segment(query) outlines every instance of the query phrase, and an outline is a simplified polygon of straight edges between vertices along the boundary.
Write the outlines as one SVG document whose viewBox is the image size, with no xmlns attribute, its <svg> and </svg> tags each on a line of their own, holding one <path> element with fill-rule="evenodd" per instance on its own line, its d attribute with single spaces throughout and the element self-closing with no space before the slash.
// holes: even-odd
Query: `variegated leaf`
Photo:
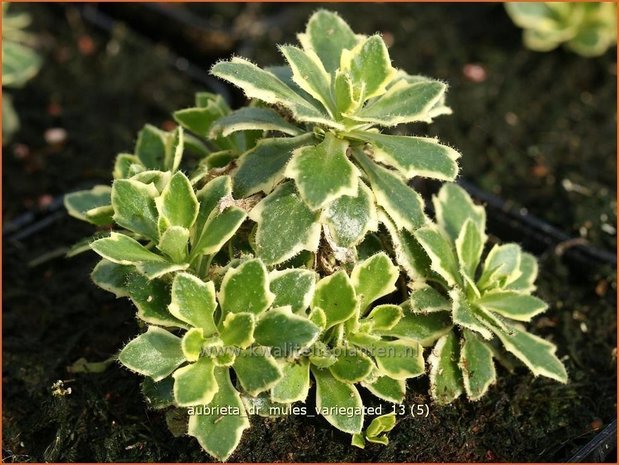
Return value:
<svg viewBox="0 0 619 465">
<path fill-rule="evenodd" d="M 336 199 L 324 207 L 321 217 L 321 221 L 327 228 L 331 239 L 337 247 L 350 248 L 359 244 L 364 238 L 369 231 L 376 231 L 378 228 L 378 218 L 376 209 L 374 196 L 371 190 L 360 180 L 357 196 L 349 196 L 345 195 Z"/>
<path fill-rule="evenodd" d="M 341 270 L 333 274 L 324 278 L 318 282 L 311 305 L 312 309 L 319 308 L 323 310 L 327 319 L 325 330 L 338 323 L 346 321 L 354 314 L 358 304 L 354 287 L 348 276 L 344 271 Z"/>
<path fill-rule="evenodd" d="M 462 345 L 460 357 L 459 366 L 462 372 L 463 384 L 467 395 L 470 400 L 478 400 L 486 393 L 488 389 L 496 380 L 496 372 L 492 356 L 492 350 L 489 345 L 473 333 L 469 331 L 464 331 L 464 342 Z"/>
<path fill-rule="evenodd" d="M 244 406 L 239 394 L 231 383 L 228 368 L 215 368 L 214 373 L 219 390 L 209 405 L 214 408 L 205 412 L 197 411 L 189 414 L 188 434 L 196 438 L 204 450 L 217 459 L 222 461 L 226 461 L 239 444 L 243 431 L 251 426 Z M 217 413 L 217 407 L 228 409 L 229 413 L 224 416 Z"/>
<path fill-rule="evenodd" d="M 440 144 L 436 139 L 421 137 L 399 136 L 368 132 L 358 132 L 358 137 L 369 143 L 375 160 L 391 166 L 400 171 L 407 179 L 418 176 L 448 181 L 453 181 L 458 173 L 458 166 L 457 161 L 460 155 L 457 151 L 445 145 Z"/>
<path fill-rule="evenodd" d="M 284 184 L 263 200 L 250 212 L 250 218 L 258 224 L 255 238 L 257 254 L 269 265 L 280 263 L 293 257 L 303 250 L 313 251 L 317 249 L 320 236 L 320 225 L 317 221 L 319 215 L 309 209 L 296 191 L 292 182 Z"/>
<path fill-rule="evenodd" d="M 312 369 L 312 373 L 316 382 L 316 406 L 317 412 L 324 416 L 324 418 L 336 428 L 349 434 L 360 433 L 363 426 L 364 415 L 362 399 L 354 385 L 348 383 L 344 383 L 338 380 L 326 369 Z M 346 410 L 351 410 L 353 414 L 346 414 Z"/>
<path fill-rule="evenodd" d="M 393 220 L 399 230 L 404 228 L 412 232 L 426 223 L 427 220 L 423 212 L 424 208 L 423 202 L 419 194 L 412 189 L 393 172 L 382 167 L 373 162 L 367 155 L 358 150 L 354 152 L 355 158 L 359 163 L 368 177 L 377 203 L 382 207 Z"/>
<path fill-rule="evenodd" d="M 454 332 L 450 332 L 438 340 L 428 359 L 431 367 L 430 376 L 431 388 L 430 390 L 433 398 L 437 403 L 442 405 L 450 403 L 462 394 L 464 388 L 463 385 L 462 374 L 458 365 L 460 348 L 458 339 Z"/>
<path fill-rule="evenodd" d="M 316 273 L 310 270 L 300 269 L 286 269 L 284 270 L 274 270 L 270 272 L 270 290 L 275 295 L 275 299 L 272 304 L 275 307 L 290 306 L 294 313 L 302 312 L 308 308 L 314 293 L 316 282 Z"/>
<path fill-rule="evenodd" d="M 156 381 L 162 380 L 173 372 L 178 366 L 182 364 L 185 360 L 181 347 L 181 339 L 165 330 L 154 326 L 149 326 L 147 331 L 128 343 L 119 354 L 119 361 L 125 366 L 131 370 L 141 374 L 152 378 Z"/>
<path fill-rule="evenodd" d="M 270 307 L 275 297 L 275 295 L 270 291 L 268 273 L 264 264 L 259 259 L 253 259 L 245 262 L 236 268 L 231 268 L 224 276 L 219 294 L 219 301 L 224 313 L 235 313 L 248 312 L 257 315 L 263 312 Z"/>
<path fill-rule="evenodd" d="M 217 329 L 214 320 L 214 315 L 217 305 L 215 293 L 215 288 L 212 282 L 205 282 L 197 277 L 187 273 L 177 273 L 174 277 L 171 293 L 171 302 L 169 306 L 169 310 L 172 315 L 194 327 L 201 328 L 205 336 L 209 336 L 216 333 Z"/>
<path fill-rule="evenodd" d="M 296 150 L 286 168 L 285 176 L 294 179 L 298 190 L 302 198 L 312 210 L 317 210 L 336 199 L 344 195 L 357 196 L 359 171 L 349 160 L 347 156 L 348 142 L 335 136 L 329 131 L 322 142 L 318 145 L 302 147 Z"/>
<path fill-rule="evenodd" d="M 391 293 L 396 290 L 395 284 L 399 276 L 399 270 L 385 253 L 381 252 L 371 257 L 356 265 L 351 274 L 351 278 L 359 304 L 359 308 L 362 314 L 364 313 L 370 304 L 381 297 Z"/>
<path fill-rule="evenodd" d="M 235 195 L 242 199 L 259 192 L 270 193 L 284 178 L 284 172 L 294 150 L 312 141 L 314 135 L 306 134 L 301 136 L 290 138 L 268 138 L 260 140 L 254 148 L 241 156 L 238 161 L 238 167 L 233 175 Z"/>
</svg>

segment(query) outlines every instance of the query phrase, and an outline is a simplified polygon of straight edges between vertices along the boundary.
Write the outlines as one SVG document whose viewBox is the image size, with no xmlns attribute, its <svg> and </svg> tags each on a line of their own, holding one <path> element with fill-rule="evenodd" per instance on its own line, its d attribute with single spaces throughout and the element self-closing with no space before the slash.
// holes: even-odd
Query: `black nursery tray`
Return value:
<svg viewBox="0 0 619 465">
<path fill-rule="evenodd" d="M 488 211 L 488 230 L 501 240 L 518 242 L 541 258 L 540 295 L 551 304 L 552 310 L 535 322 L 534 332 L 552 339 L 566 358 L 571 382 L 565 386 L 535 378 L 518 369 L 512 375 L 503 370 L 500 382 L 478 403 L 459 401 L 447 408 L 430 407 L 429 419 L 404 417 L 391 435 L 390 445 L 360 450 L 349 446 L 349 437 L 333 431 L 326 422 L 316 419 L 285 418 L 274 422 L 257 417 L 231 461 L 293 461 L 404 462 L 415 461 L 614 461 L 616 456 L 616 381 L 613 349 L 616 345 L 615 253 L 594 247 L 476 187 L 472 182 L 459 181 Z M 87 276 L 96 259 L 88 253 L 70 260 L 63 259 L 64 248 L 92 232 L 89 227 L 72 220 L 64 213 L 60 195 L 44 208 L 31 210 L 6 222 L 3 229 L 4 345 L 5 443 L 2 450 L 6 461 L 34 460 L 39 461 L 202 461 L 210 459 L 189 438 L 170 438 L 163 415 L 149 411 L 141 400 L 138 378 L 115 366 L 101 374 L 69 375 L 65 368 L 80 357 L 101 361 L 117 351 L 137 330 L 132 307 L 93 287 Z M 236 16 L 224 6 L 215 19 L 191 15 L 182 7 L 144 4 L 127 6 L 87 5 L 80 10 L 85 23 L 113 35 L 121 22 L 171 49 L 169 64 L 196 84 L 238 99 L 239 95 L 214 82 L 205 72 L 213 61 L 228 56 L 233 49 L 247 55 L 255 44 L 229 32 Z M 228 37 L 217 51 L 205 52 L 193 39 L 208 30 Z M 427 379 L 411 380 L 406 403 L 429 403 Z M 74 392 L 64 396 L 51 396 L 49 388 L 56 379 L 64 379 Z M 266 24 L 274 24 L 287 18 L 287 11 L 272 14 Z M 85 188 L 94 183 L 91 178 L 71 187 Z M 46 347 L 40 355 L 34 347 Z"/>
</svg>

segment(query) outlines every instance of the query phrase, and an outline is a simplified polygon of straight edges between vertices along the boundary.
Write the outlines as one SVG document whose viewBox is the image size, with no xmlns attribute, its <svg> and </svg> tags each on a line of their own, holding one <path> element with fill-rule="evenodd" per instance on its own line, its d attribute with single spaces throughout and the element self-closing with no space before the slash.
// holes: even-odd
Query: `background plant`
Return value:
<svg viewBox="0 0 619 465">
<path fill-rule="evenodd" d="M 31 22 L 30 16 L 25 13 L 13 13 L 9 11 L 9 3 L 2 3 L 2 85 L 6 88 L 20 88 L 37 74 L 42 64 L 42 59 L 33 48 L 34 36 L 24 30 Z M 11 96 L 4 92 L 2 101 L 3 141 L 8 141 L 12 134 L 19 130 L 19 119 L 12 103 Z"/>
<path fill-rule="evenodd" d="M 516 25 L 525 29 L 523 33 L 523 40 L 525 45 L 532 50 L 543 52 L 552 50 L 562 44 L 574 52 L 587 57 L 597 56 L 605 53 L 607 49 L 616 43 L 617 30 L 616 25 L 616 4 L 612 2 L 510 2 L 505 4 L 508 13 Z"/>
<path fill-rule="evenodd" d="M 202 405 L 235 405 L 239 411 L 230 418 L 210 413 L 191 413 L 188 430 L 212 456 L 224 460 L 233 452 L 248 424 L 244 414 L 248 405 L 288 404 L 306 400 L 313 377 L 318 408 L 347 407 L 360 412 L 363 405 L 357 384 L 390 403 L 403 402 L 406 379 L 425 373 L 423 347 L 437 343 L 430 358 L 433 396 L 444 404 L 456 398 L 464 388 L 471 399 L 482 397 L 496 374 L 489 352 L 494 347 L 479 339 L 493 334 L 537 373 L 565 381 L 567 376 L 551 345 L 502 319 L 528 320 L 546 307 L 530 294 L 536 273 L 535 259 L 508 244 L 490 252 L 478 273 L 485 241 L 485 214 L 457 187 L 447 184 L 436 199 L 437 225 L 426 216 L 421 198 L 406 182 L 413 174 L 451 180 L 457 175 L 456 152 L 430 139 L 380 134 L 377 127 L 430 119 L 448 111 L 443 102 L 445 85 L 429 79 L 410 76 L 392 68 L 382 38 L 356 36 L 338 16 L 322 11 L 313 16 L 300 40 L 304 48 L 281 47 L 291 67 L 265 71 L 240 58 L 217 64 L 212 71 L 239 85 L 259 100 L 233 112 L 218 95 L 198 94 L 195 107 L 174 113 L 181 127 L 167 132 L 147 125 L 139 134 L 134 153 L 117 155 L 112 187 L 100 186 L 64 197 L 71 215 L 115 231 L 98 235 L 77 246 L 72 253 L 91 248 L 104 258 L 92 273 L 95 283 L 121 297 L 131 297 L 148 329 L 125 347 L 118 357 L 125 366 L 148 377 L 144 387 L 152 406 L 186 408 Z M 364 415 L 323 414 L 334 427 L 353 435 L 353 444 L 363 446 L 365 441 L 386 443 L 385 433 L 395 426 L 392 417 L 381 417 L 364 429 Z M 544 360 L 523 355 L 541 349 Z M 460 355 L 458 337 L 465 341 Z M 298 71 L 305 65 L 313 72 Z"/>
</svg>

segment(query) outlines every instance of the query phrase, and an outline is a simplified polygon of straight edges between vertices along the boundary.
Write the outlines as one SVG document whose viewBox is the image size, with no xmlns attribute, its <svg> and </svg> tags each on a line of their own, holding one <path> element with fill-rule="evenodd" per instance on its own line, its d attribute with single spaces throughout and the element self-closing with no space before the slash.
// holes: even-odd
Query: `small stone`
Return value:
<svg viewBox="0 0 619 465">
<path fill-rule="evenodd" d="M 44 136 L 45 141 L 50 145 L 56 145 L 61 144 L 65 142 L 67 137 L 67 131 L 62 128 L 50 128 L 45 131 Z"/>
</svg>

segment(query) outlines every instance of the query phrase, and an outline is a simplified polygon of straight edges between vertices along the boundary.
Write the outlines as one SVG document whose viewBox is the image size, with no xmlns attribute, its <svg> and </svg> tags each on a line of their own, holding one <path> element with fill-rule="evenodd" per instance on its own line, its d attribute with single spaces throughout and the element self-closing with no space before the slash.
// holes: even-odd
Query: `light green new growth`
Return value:
<svg viewBox="0 0 619 465">
<path fill-rule="evenodd" d="M 574 52 L 587 57 L 600 56 L 610 47 L 616 43 L 617 32 L 616 19 L 616 4 L 611 2 L 510 2 L 505 4 L 508 13 L 516 25 L 524 29 L 523 40 L 526 46 L 532 50 L 543 52 L 552 50 L 562 44 Z"/>
<path fill-rule="evenodd" d="M 486 251 L 485 213 L 460 187 L 446 183 L 434 200 L 436 223 L 427 218 L 422 197 L 407 184 L 415 175 L 448 181 L 458 176 L 457 152 L 431 138 L 383 134 L 379 129 L 447 114 L 444 83 L 393 68 L 382 37 L 356 35 L 338 15 L 321 10 L 311 16 L 305 32 L 298 36 L 301 46 L 280 46 L 288 65 L 264 70 L 241 58 L 216 64 L 211 72 L 242 88 L 253 102 L 233 112 L 220 95 L 198 93 L 194 107 L 173 114 L 180 127 L 167 132 L 146 124 L 140 132 L 133 152 L 117 155 L 111 184 L 65 195 L 68 214 L 104 229 L 88 240 L 88 246 L 102 257 L 91 274 L 94 283 L 119 298 L 129 297 L 146 329 L 122 349 L 117 358 L 125 367 L 144 376 L 143 392 L 151 408 L 183 410 L 188 414 L 187 431 L 212 458 L 227 460 L 240 442 L 250 412 L 273 417 L 272 407 L 285 408 L 314 396 L 317 413 L 337 429 L 351 435 L 352 445 L 388 444 L 387 434 L 397 423 L 393 412 L 365 423 L 364 401 L 367 391 L 386 403 L 404 403 L 407 380 L 426 374 L 425 348 L 428 356 L 431 393 L 437 403 L 446 404 L 465 392 L 469 399 L 479 399 L 495 381 L 497 373 L 493 360 L 500 346 L 520 359 L 533 373 L 565 382 L 568 376 L 551 343 L 529 333 L 521 326 L 546 309 L 546 304 L 531 294 L 537 273 L 537 261 L 514 244 L 497 245 Z M 84 240 L 71 253 L 85 250 Z"/>
</svg>

